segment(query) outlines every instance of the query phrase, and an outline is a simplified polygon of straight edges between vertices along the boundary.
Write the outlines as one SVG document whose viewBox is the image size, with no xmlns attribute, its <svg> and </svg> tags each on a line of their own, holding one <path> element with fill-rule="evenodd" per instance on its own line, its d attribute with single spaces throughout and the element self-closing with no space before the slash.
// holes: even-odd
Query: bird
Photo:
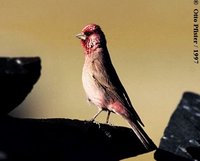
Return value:
<svg viewBox="0 0 200 161">
<path fill-rule="evenodd" d="M 131 127 L 133 131 L 138 138 L 146 149 L 150 149 L 152 145 L 148 138 L 148 136 L 145 132 L 142 127 L 144 125 L 139 116 L 135 110 L 127 93 L 119 78 L 113 65 L 111 59 L 107 46 L 107 43 L 105 35 L 100 26 L 96 24 L 89 24 L 84 27 L 80 33 L 75 36 L 79 39 L 84 52 L 84 57 L 85 59 L 82 72 L 82 79 L 83 87 L 86 93 L 87 99 L 90 103 L 98 107 L 98 111 L 92 119 L 93 122 L 99 114 L 103 111 L 107 111 L 108 113 L 106 120 L 106 123 L 108 123 L 110 114 L 111 112 L 119 115 L 127 121 Z"/>
</svg>

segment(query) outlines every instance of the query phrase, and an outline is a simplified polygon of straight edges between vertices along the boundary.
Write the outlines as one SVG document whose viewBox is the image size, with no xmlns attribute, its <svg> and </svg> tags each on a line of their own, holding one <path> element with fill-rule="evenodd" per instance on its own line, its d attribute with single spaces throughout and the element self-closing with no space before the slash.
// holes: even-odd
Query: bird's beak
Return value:
<svg viewBox="0 0 200 161">
<path fill-rule="evenodd" d="M 86 35 L 82 33 L 80 33 L 76 35 L 76 37 L 82 40 L 86 40 Z"/>
</svg>

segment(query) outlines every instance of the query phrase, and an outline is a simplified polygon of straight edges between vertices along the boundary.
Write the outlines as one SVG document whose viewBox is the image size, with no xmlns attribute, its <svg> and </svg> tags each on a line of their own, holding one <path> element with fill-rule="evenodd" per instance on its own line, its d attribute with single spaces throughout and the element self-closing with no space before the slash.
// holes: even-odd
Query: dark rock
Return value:
<svg viewBox="0 0 200 161">
<path fill-rule="evenodd" d="M 92 122 L 75 120 L 65 119 L 21 119 L 9 117 L 0 119 L 0 127 L 1 131 L 0 136 L 0 153 L 4 154 L 5 160 L 20 161 L 52 160 L 63 161 L 67 160 L 74 161 L 86 160 L 89 161 L 100 161 L 104 160 L 115 161 L 129 157 L 132 157 L 141 154 L 146 153 L 150 151 L 155 150 L 156 146 L 152 146 L 152 148 L 147 151 L 140 142 L 136 136 L 131 129 L 124 127 L 119 127 L 113 126 L 106 124 L 97 124 Z"/>
<path fill-rule="evenodd" d="M 163 150 L 161 149 L 157 149 L 155 153 L 155 159 L 158 161 L 191 161 L 191 160 L 184 157 L 183 157 L 176 155 L 175 154 L 168 151 Z"/>
<path fill-rule="evenodd" d="M 20 58 L 15 58 L 1 57 L 0 60 L 0 116 L 6 115 L 7 114 L 12 110 L 18 106 L 24 99 L 31 90 L 38 79 L 40 75 L 41 66 L 40 64 L 41 62 L 39 57 Z"/>
<path fill-rule="evenodd" d="M 181 157 L 188 160 L 193 160 L 197 161 L 200 160 L 200 96 L 196 94 L 189 92 L 185 93 L 184 93 L 183 97 L 174 113 L 173 114 L 165 131 L 160 143 L 159 150 L 156 151 L 155 156 L 156 160 L 161 161 L 165 160 L 169 160 L 171 161 L 163 151 L 165 151 L 169 153 L 178 157 Z"/>
</svg>

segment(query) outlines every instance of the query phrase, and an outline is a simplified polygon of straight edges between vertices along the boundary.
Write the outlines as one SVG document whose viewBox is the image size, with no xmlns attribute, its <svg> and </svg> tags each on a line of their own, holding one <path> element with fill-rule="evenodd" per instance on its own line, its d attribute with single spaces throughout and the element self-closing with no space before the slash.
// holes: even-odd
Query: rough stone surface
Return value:
<svg viewBox="0 0 200 161">
<path fill-rule="evenodd" d="M 172 160 L 173 156 L 176 157 L 182 157 L 178 160 L 184 159 L 197 161 L 200 160 L 200 95 L 193 93 L 189 92 L 185 92 L 177 108 L 171 117 L 171 118 L 167 127 L 165 130 L 164 135 L 161 140 L 159 148 L 155 154 L 155 158 L 160 161 L 163 161 L 164 159 L 168 160 Z M 170 156 L 171 159 L 167 158 L 167 156 Z M 171 155 L 165 155 L 167 154 L 166 153 L 164 152 L 166 152 Z"/>
<path fill-rule="evenodd" d="M 99 124 L 91 122 L 85 121 L 74 120 L 66 119 L 21 119 L 9 117 L 0 119 L 0 127 L 1 131 L 0 136 L 0 161 L 1 159 L 1 153 L 3 157 L 4 155 L 6 161 L 10 160 L 15 161 L 27 161 L 46 160 L 67 161 L 65 160 L 76 161 L 84 160 L 91 161 L 102 161 L 104 160 L 115 161 L 135 156 L 149 152 L 155 150 L 156 146 L 152 146 L 152 149 L 146 150 L 131 129 L 125 127 L 121 127 L 113 126 L 106 124 Z"/>
</svg>

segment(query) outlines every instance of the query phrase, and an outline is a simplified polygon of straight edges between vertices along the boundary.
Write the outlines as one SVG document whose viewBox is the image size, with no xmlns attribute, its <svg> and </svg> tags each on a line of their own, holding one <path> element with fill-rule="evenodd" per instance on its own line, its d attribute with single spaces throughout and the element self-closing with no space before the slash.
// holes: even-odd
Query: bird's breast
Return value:
<svg viewBox="0 0 200 161">
<path fill-rule="evenodd" d="M 94 79 L 93 77 L 93 73 L 91 65 L 87 63 L 87 64 L 85 63 L 83 68 L 82 75 L 82 79 L 83 87 L 87 96 L 91 101 L 94 104 L 99 107 L 105 106 L 104 105 L 104 91 L 102 90 Z"/>
</svg>

